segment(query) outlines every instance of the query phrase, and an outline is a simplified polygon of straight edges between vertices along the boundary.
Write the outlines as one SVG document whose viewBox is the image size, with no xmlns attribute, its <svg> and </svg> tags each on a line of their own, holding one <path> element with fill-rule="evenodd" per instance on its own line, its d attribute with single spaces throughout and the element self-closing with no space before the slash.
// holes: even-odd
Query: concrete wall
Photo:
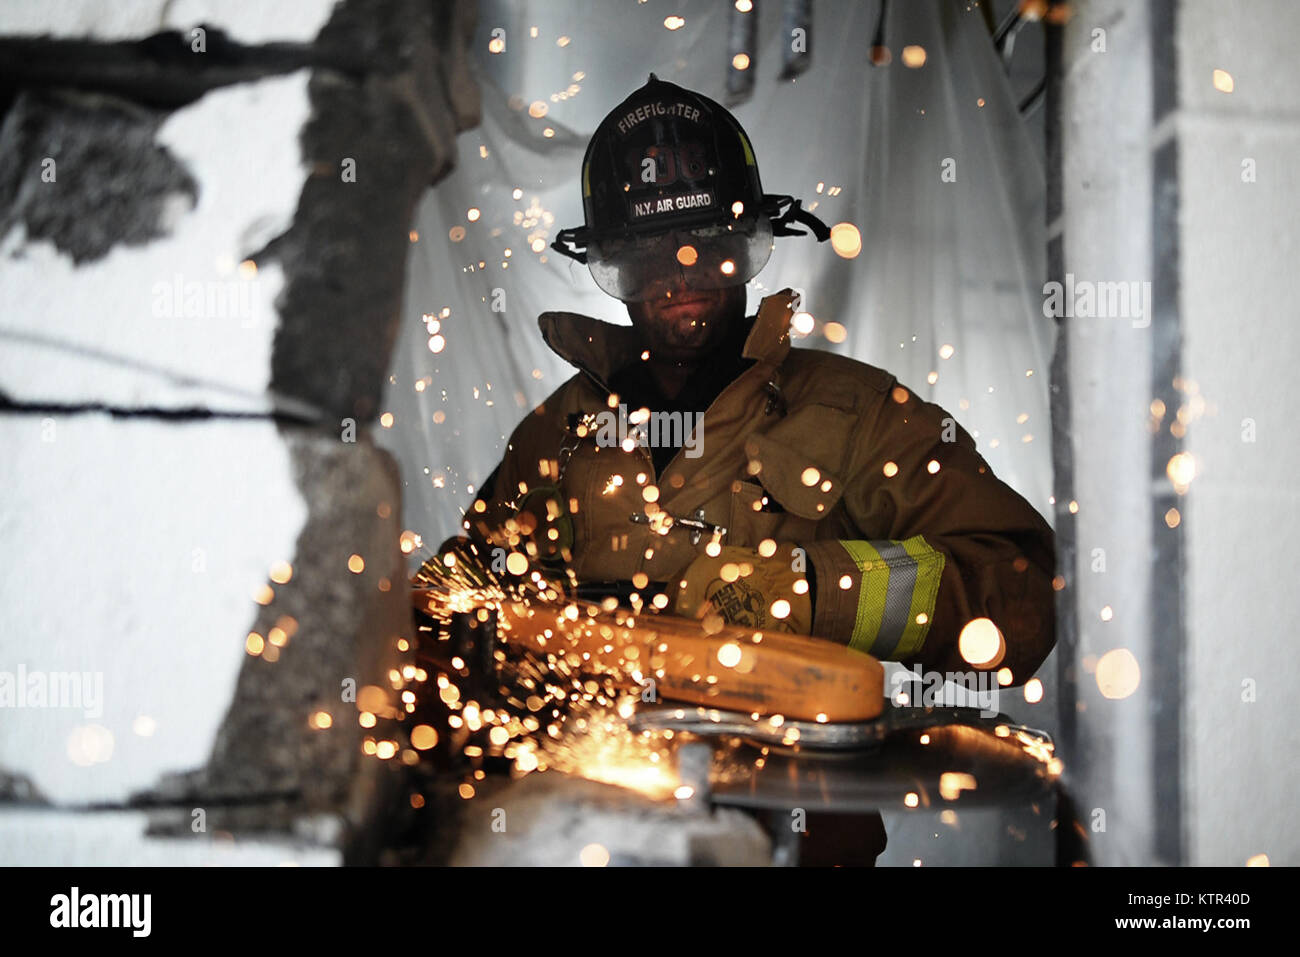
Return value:
<svg viewBox="0 0 1300 957">
<path fill-rule="evenodd" d="M 1071 623 L 1062 628 L 1061 720 L 1067 779 L 1078 784 L 1086 821 L 1101 820 L 1106 830 L 1093 832 L 1094 854 L 1106 863 L 1141 863 L 1151 854 L 1153 793 L 1150 739 L 1138 729 L 1145 727 L 1149 686 L 1124 701 L 1110 702 L 1099 693 L 1094 663 L 1110 649 L 1127 648 L 1142 661 L 1150 660 L 1150 551 L 1144 536 L 1150 521 L 1150 491 L 1145 481 L 1150 455 L 1145 413 L 1150 400 L 1150 329 L 1123 318 L 1076 316 L 1062 319 L 1053 392 L 1065 414 L 1054 422 L 1058 454 L 1056 508 L 1058 536 L 1072 559 L 1061 570 Z M 1149 17 L 1145 4 L 1101 0 L 1078 7 L 1060 35 L 1059 165 L 1055 208 L 1049 199 L 1050 279 L 1064 284 L 1068 274 L 1085 281 L 1151 280 L 1151 206 Z M 1109 622 L 1100 617 L 1107 606 L 1114 612 Z"/>
<path fill-rule="evenodd" d="M 1295 693 L 1300 677 L 1293 630 L 1300 603 L 1291 580 L 1300 525 L 1296 488 L 1300 457 L 1293 424 L 1295 365 L 1300 349 L 1294 281 L 1300 242 L 1300 71 L 1292 44 L 1300 25 L 1300 9 L 1284 0 L 1222 2 L 1183 0 L 1176 16 L 1177 106 L 1168 118 L 1178 143 L 1184 403 L 1189 418 L 1185 448 L 1195 459 L 1196 474 L 1184 508 L 1189 564 L 1184 596 L 1187 617 L 1186 782 L 1188 862 L 1238 866 L 1254 855 L 1266 853 L 1273 864 L 1300 865 L 1300 827 L 1295 823 L 1295 755 L 1300 712 Z M 1231 93 L 1215 87 L 1215 69 L 1232 77 Z"/>
<path fill-rule="evenodd" d="M 117 5 L 82 2 L 4 4 L 0 14 L 0 336 L 0 541 L 0 862 L 15 863 L 247 862 L 373 860 L 406 799 L 400 762 L 363 754 L 364 736 L 404 741 L 393 671 L 413 630 L 399 542 L 400 484 L 394 460 L 370 441 L 400 306 L 412 210 L 420 195 L 451 167 L 455 133 L 477 121 L 477 94 L 464 63 L 474 6 L 449 2 L 301 0 L 286 4 L 197 2 Z M 380 722 L 368 731 L 359 725 L 356 689 L 381 688 Z"/>
<path fill-rule="evenodd" d="M 1057 280 L 1149 283 L 1149 310 L 1065 317 L 1055 380 L 1058 534 L 1068 554 L 1062 603 L 1068 637 L 1062 649 L 1062 753 L 1094 863 L 1243 864 L 1261 854 L 1282 865 L 1300 862 L 1300 831 L 1289 812 L 1296 780 L 1289 756 L 1300 709 L 1286 694 L 1299 675 L 1288 625 L 1299 609 L 1287 582 L 1288 554 L 1298 528 L 1292 483 L 1300 458 L 1284 421 L 1297 337 L 1287 284 L 1293 271 L 1300 197 L 1295 163 L 1299 74 L 1286 44 L 1300 23 L 1293 4 L 1094 0 L 1077 4 L 1057 40 L 1051 272 Z"/>
</svg>

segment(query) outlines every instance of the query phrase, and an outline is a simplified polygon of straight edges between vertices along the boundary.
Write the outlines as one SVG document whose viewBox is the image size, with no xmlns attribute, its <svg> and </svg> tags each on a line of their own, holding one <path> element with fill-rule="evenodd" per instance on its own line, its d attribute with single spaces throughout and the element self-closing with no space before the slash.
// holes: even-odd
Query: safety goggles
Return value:
<svg viewBox="0 0 1300 957">
<path fill-rule="evenodd" d="M 722 225 L 675 230 L 648 236 L 613 237 L 594 241 L 588 248 L 588 266 L 597 285 L 608 294 L 625 302 L 644 301 L 659 298 L 682 289 L 708 291 L 743 284 L 756 275 L 767 263 L 773 247 L 773 235 L 770 222 L 765 218 Z"/>
<path fill-rule="evenodd" d="M 627 303 L 660 298 L 683 289 L 706 291 L 747 283 L 768 263 L 776 236 L 805 235 L 792 227 L 793 222 L 808 226 L 820 242 L 829 237 L 829 229 L 818 219 L 800 208 L 800 202 L 787 196 L 767 196 L 760 215 L 740 217 L 725 223 L 678 228 L 645 235 L 630 233 L 593 237 L 585 227 L 560 231 L 551 248 L 588 265 L 596 284 L 606 293 Z"/>
</svg>

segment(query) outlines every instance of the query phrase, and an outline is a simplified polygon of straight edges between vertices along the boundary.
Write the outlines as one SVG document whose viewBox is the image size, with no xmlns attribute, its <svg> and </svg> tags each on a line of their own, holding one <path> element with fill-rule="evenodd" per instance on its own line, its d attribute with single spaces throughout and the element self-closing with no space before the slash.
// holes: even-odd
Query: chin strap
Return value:
<svg viewBox="0 0 1300 957">
<path fill-rule="evenodd" d="M 802 230 L 793 228 L 790 224 L 796 222 L 808 227 L 819 242 L 826 242 L 832 233 L 825 223 L 811 213 L 802 209 L 801 201 L 787 195 L 764 196 L 765 200 L 773 201 L 776 214 L 771 217 L 774 236 L 801 236 L 809 234 Z M 780 209 L 786 207 L 782 213 Z"/>
</svg>

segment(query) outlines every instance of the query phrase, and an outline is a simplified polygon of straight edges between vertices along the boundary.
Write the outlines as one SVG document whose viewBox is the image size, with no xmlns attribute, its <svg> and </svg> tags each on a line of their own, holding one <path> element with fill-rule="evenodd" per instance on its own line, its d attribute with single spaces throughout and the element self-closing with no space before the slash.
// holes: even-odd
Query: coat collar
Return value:
<svg viewBox="0 0 1300 957">
<path fill-rule="evenodd" d="M 539 326 L 546 344 L 559 356 L 606 387 L 613 374 L 635 360 L 644 346 L 631 326 L 621 326 L 591 317 L 570 312 L 546 312 L 539 316 Z M 790 350 L 789 327 L 792 312 L 793 292 L 788 288 L 763 298 L 757 317 L 744 345 L 742 356 L 757 361 L 758 365 L 774 368 L 781 364 Z"/>
</svg>

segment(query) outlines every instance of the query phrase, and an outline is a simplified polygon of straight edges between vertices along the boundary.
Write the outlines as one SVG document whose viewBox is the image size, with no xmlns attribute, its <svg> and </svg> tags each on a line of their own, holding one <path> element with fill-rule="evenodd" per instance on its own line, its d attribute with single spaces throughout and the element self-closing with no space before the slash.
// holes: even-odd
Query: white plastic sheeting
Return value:
<svg viewBox="0 0 1300 957">
<path fill-rule="evenodd" d="M 783 36 L 778 3 L 760 4 L 754 96 L 732 109 L 753 139 L 765 191 L 795 194 L 829 224 L 852 223 L 862 232 L 861 254 L 848 260 L 809 238 L 781 238 L 767 268 L 750 285 L 751 313 L 762 295 L 786 286 L 798 288 L 819 325 L 799 346 L 833 349 L 889 370 L 917 393 L 946 407 L 974 436 L 993 469 L 1049 518 L 1051 486 L 1047 375 L 1054 329 L 1042 310 L 1044 272 L 1044 173 L 977 7 L 952 0 L 890 2 L 884 36 L 891 62 L 873 67 L 868 59 L 880 9 L 877 1 L 815 3 L 811 69 L 794 81 L 779 81 Z M 725 102 L 728 2 L 589 4 L 550 0 L 542 3 L 484 3 L 474 48 L 483 92 L 483 124 L 459 137 L 459 166 L 426 199 L 417 216 L 418 239 L 412 247 L 404 318 L 385 407 L 394 417 L 382 439 L 403 462 L 406 522 L 431 547 L 457 529 L 473 488 L 495 467 L 514 424 L 574 372 L 543 344 L 535 320 L 543 310 L 569 310 L 626 324 L 624 307 L 598 290 L 586 269 L 545 248 L 559 228 L 582 224 L 578 171 L 588 138 L 602 117 L 651 73 Z M 846 327 L 845 341 L 833 344 L 824 335 L 830 321 Z M 670 15 L 685 20 L 675 31 L 664 26 Z"/>
</svg>

